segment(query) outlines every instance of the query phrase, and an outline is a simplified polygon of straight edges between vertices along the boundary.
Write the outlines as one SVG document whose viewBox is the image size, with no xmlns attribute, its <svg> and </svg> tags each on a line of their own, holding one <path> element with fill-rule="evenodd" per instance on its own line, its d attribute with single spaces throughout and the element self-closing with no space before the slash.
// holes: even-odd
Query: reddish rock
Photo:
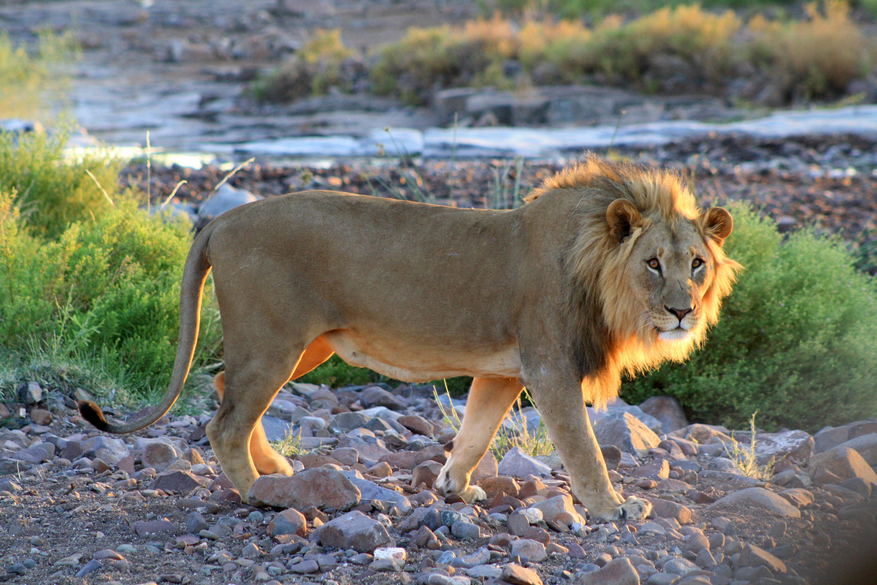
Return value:
<svg viewBox="0 0 877 585">
<path fill-rule="evenodd" d="M 871 483 L 877 484 L 877 474 L 859 453 L 850 448 L 838 447 L 813 456 L 810 460 L 810 473 L 815 482 L 822 471 L 838 476 L 841 481 L 857 477 Z"/>
<path fill-rule="evenodd" d="M 347 510 L 358 504 L 361 498 L 360 490 L 340 472 L 332 469 L 320 468 L 316 469 L 307 469 L 291 476 L 275 475 L 260 476 L 253 484 L 248 493 L 248 501 L 255 505 L 265 505 L 273 507 L 302 509 L 312 506 L 323 509 Z"/>
<path fill-rule="evenodd" d="M 418 465 L 412 470 L 411 485 L 414 487 L 424 484 L 428 489 L 432 488 L 437 477 L 443 465 L 435 461 L 429 460 Z"/>
<path fill-rule="evenodd" d="M 542 585 L 543 581 L 534 570 L 516 564 L 510 563 L 503 567 L 502 576 L 502 580 L 513 585 Z"/>
<path fill-rule="evenodd" d="M 326 546 L 332 546 L 342 549 L 352 548 L 361 553 L 370 553 L 379 546 L 391 545 L 392 540 L 382 524 L 357 511 L 351 511 L 323 525 L 318 532 L 318 536 L 321 543 Z"/>
<path fill-rule="evenodd" d="M 628 558 L 622 557 L 612 560 L 600 569 L 592 572 L 581 574 L 577 583 L 580 585 L 640 585 L 640 577 Z"/>
<path fill-rule="evenodd" d="M 177 532 L 177 529 L 174 524 L 167 520 L 153 520 L 151 521 L 139 521 L 134 523 L 133 526 L 134 532 L 139 536 L 145 536 L 155 534 L 173 534 Z"/>
<path fill-rule="evenodd" d="M 291 535 L 306 536 L 308 531 L 307 528 L 307 521 L 304 515 L 294 508 L 290 508 L 277 515 L 268 526 L 268 533 L 272 536 Z"/>
<path fill-rule="evenodd" d="M 660 518 L 670 518 L 674 519 L 681 524 L 687 524 L 691 522 L 691 510 L 685 506 L 674 502 L 657 498 L 644 498 L 652 504 L 655 517 Z"/>
<path fill-rule="evenodd" d="M 187 493 L 197 488 L 207 484 L 207 480 L 199 477 L 187 471 L 174 471 L 167 473 L 159 474 L 151 485 L 152 489 L 160 489 L 167 492 L 182 493 Z"/>
<path fill-rule="evenodd" d="M 480 486 L 491 500 L 500 494 L 516 497 L 519 495 L 519 487 L 515 479 L 509 476 L 493 476 L 483 478 L 479 483 Z"/>
<path fill-rule="evenodd" d="M 433 434 L 433 427 L 431 423 L 422 417 L 417 415 L 406 415 L 398 418 L 397 422 L 412 432 L 416 434 L 432 438 Z"/>
<path fill-rule="evenodd" d="M 47 410 L 38 408 L 33 408 L 30 412 L 30 417 L 33 422 L 38 425 L 45 426 L 50 425 L 53 419 L 52 413 Z"/>
</svg>

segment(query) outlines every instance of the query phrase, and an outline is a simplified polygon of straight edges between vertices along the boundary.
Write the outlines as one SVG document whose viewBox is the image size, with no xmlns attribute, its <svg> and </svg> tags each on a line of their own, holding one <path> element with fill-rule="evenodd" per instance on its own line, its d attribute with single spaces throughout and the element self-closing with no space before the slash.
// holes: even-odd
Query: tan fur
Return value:
<svg viewBox="0 0 877 585">
<path fill-rule="evenodd" d="M 512 211 L 465 210 L 326 192 L 306 192 L 250 204 L 221 215 L 196 238 L 185 266 L 181 295 L 181 336 L 171 385 L 161 404 L 144 419 L 121 425 L 107 424 L 96 405 L 81 405 L 83 415 L 105 431 L 129 432 L 153 423 L 169 409 L 182 390 L 197 340 L 201 289 L 211 268 L 223 322 L 226 373 L 215 380 L 223 401 L 207 431 L 215 454 L 246 502 L 248 490 L 260 473 L 291 473 L 288 463 L 269 447 L 259 420 L 281 386 L 337 353 L 345 360 L 412 383 L 465 374 L 474 377 L 463 425 L 435 486 L 471 501 L 484 495 L 468 479 L 523 386 L 529 388 L 570 476 L 573 492 L 595 517 L 644 517 L 649 504 L 636 498 L 624 499 L 613 490 L 585 408 L 587 402 L 602 404 L 617 394 L 621 372 L 647 369 L 666 359 L 683 360 L 717 319 L 721 299 L 729 293 L 738 265 L 725 257 L 720 246 L 731 230 L 731 215 L 717 207 L 702 214 L 677 177 L 664 171 L 591 159 L 558 175 L 532 194 L 527 205 Z"/>
</svg>

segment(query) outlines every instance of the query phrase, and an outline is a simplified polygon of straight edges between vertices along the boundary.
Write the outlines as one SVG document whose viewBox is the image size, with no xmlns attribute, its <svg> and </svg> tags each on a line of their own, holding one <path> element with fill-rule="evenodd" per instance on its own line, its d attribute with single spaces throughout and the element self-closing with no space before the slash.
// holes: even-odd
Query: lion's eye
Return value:
<svg viewBox="0 0 877 585">
<path fill-rule="evenodd" d="M 661 267 L 659 260 L 657 258 L 654 258 L 647 260 L 647 266 L 653 270 L 660 271 Z"/>
<path fill-rule="evenodd" d="M 692 262 L 692 269 L 695 270 L 699 268 L 704 264 L 703 260 L 699 258 L 695 258 Z"/>
</svg>

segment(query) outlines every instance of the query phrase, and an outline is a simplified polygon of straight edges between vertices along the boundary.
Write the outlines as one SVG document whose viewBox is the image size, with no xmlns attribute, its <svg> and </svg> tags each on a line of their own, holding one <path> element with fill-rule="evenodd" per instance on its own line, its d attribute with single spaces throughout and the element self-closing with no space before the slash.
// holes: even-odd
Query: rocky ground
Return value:
<svg viewBox="0 0 877 585">
<path fill-rule="evenodd" d="M 592 418 L 617 490 L 652 500 L 655 514 L 647 520 L 608 522 L 593 519 L 570 497 L 568 476 L 555 456 L 531 458 L 514 449 L 498 460 L 489 453 L 474 474 L 489 498 L 471 506 L 429 489 L 445 457 L 443 444 L 454 436 L 429 387 L 351 387 L 335 390 L 295 382 L 282 391 L 263 420 L 270 439 L 280 438 L 290 429 L 301 436 L 293 477 L 263 476 L 249 493 L 260 505 L 245 505 L 222 472 L 203 433 L 211 414 L 167 416 L 149 430 L 118 439 L 96 432 L 78 416 L 72 399 L 33 383 L 22 387 L 19 403 L 0 406 L 8 427 L 0 431 L 0 580 L 16 583 L 311 583 L 526 584 L 549 583 L 683 585 L 873 583 L 876 572 L 840 579 L 859 567 L 862 552 L 877 543 L 877 420 L 824 429 L 812 436 L 800 431 L 755 434 L 758 462 L 775 461 L 772 471 L 761 479 L 744 476 L 733 460 L 735 448 L 749 445 L 750 435 L 703 424 L 686 425 L 673 402 L 655 398 L 637 408 L 618 403 Z"/>
</svg>

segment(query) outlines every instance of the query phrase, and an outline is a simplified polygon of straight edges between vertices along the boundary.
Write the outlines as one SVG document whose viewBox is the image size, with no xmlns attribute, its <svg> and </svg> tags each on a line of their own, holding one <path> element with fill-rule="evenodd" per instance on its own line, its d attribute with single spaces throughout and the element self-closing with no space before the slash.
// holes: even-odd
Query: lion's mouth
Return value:
<svg viewBox="0 0 877 585">
<path fill-rule="evenodd" d="M 685 340 L 689 336 L 690 332 L 686 330 L 681 327 L 676 328 L 671 330 L 666 331 L 658 330 L 658 336 L 662 341 L 676 342 Z"/>
</svg>

